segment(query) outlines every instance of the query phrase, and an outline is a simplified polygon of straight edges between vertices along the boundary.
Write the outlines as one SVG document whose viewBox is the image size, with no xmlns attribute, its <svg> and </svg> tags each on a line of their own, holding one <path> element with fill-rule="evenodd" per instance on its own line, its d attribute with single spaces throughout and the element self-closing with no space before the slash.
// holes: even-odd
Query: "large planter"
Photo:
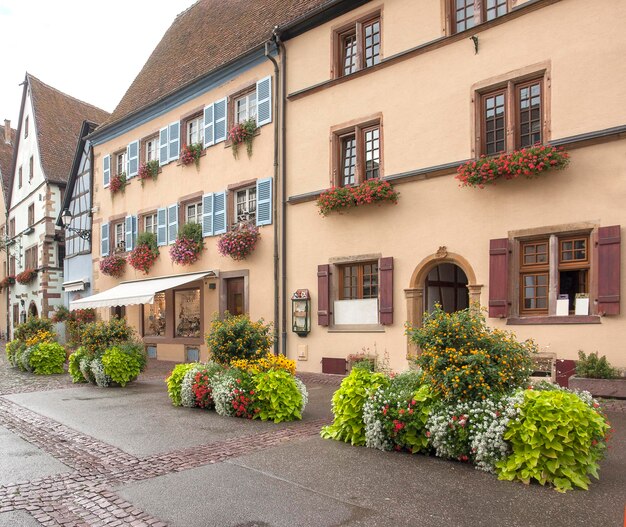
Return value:
<svg viewBox="0 0 626 527">
<path fill-rule="evenodd" d="M 600 379 L 576 377 L 574 376 L 569 378 L 569 389 L 584 390 L 589 392 L 595 397 L 605 397 L 626 399 L 626 378 L 608 379 Z"/>
</svg>

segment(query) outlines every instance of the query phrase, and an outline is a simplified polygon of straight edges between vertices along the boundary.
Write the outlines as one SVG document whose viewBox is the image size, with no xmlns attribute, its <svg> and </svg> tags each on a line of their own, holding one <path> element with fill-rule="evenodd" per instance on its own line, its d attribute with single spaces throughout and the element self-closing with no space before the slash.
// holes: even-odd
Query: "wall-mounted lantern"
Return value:
<svg viewBox="0 0 626 527">
<path fill-rule="evenodd" d="M 301 337 L 305 337 L 310 331 L 310 311 L 311 303 L 308 289 L 298 289 L 292 296 L 292 331 L 296 333 Z"/>
</svg>

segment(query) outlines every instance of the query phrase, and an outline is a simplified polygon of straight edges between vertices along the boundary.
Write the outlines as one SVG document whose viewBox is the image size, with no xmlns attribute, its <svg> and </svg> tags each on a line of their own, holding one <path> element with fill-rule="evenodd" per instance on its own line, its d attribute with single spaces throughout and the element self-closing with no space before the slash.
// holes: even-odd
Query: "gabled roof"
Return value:
<svg viewBox="0 0 626 527">
<path fill-rule="evenodd" d="M 242 56 L 259 48 L 271 38 L 273 26 L 282 26 L 301 18 L 326 5 L 335 4 L 335 0 L 199 0 L 175 19 L 125 94 L 110 118 L 101 129 L 109 126 L 171 94 Z"/>
<path fill-rule="evenodd" d="M 99 124 L 108 119 L 109 113 L 94 106 L 76 99 L 45 84 L 35 77 L 26 73 L 26 83 L 30 86 L 33 111 L 34 127 L 37 133 L 37 138 L 42 166 L 45 177 L 50 182 L 63 184 L 67 182 L 71 170 L 77 143 L 80 137 L 83 121 L 87 121 Z M 23 116 L 21 112 L 20 117 L 20 127 Z"/>
<path fill-rule="evenodd" d="M 7 194 L 12 173 L 13 154 L 16 140 L 16 130 L 11 128 L 10 137 L 10 143 L 6 143 L 4 133 L 4 128 L 0 128 L 0 173 L 2 177 L 2 189 L 6 201 Z M 0 221 L 4 221 L 1 218 Z"/>
</svg>

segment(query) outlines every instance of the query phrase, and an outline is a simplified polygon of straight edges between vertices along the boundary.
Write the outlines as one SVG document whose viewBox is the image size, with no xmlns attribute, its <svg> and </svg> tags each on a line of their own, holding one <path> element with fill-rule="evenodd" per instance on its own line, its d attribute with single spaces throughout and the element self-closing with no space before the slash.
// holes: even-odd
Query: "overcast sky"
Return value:
<svg viewBox="0 0 626 527">
<path fill-rule="evenodd" d="M 20 86 L 26 71 L 48 84 L 72 96 L 111 112 L 115 107 L 167 29 L 178 14 L 193 4 L 195 0 L 0 0 L 0 124 L 7 118 L 12 120 L 12 127 L 16 128 L 22 91 Z"/>
</svg>

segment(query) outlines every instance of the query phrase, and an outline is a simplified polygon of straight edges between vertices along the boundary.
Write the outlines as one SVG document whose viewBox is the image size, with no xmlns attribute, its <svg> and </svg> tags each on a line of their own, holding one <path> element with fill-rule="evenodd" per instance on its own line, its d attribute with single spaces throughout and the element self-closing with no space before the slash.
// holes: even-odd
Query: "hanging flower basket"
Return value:
<svg viewBox="0 0 626 527">
<path fill-rule="evenodd" d="M 469 161 L 458 168 L 456 178 L 460 182 L 460 186 L 465 186 L 482 188 L 486 185 L 493 184 L 500 178 L 511 179 L 522 177 L 532 179 L 549 170 L 557 170 L 565 168 L 569 163 L 569 154 L 562 149 L 551 146 L 537 145 L 509 153 L 505 153 L 495 157 L 481 156 L 478 160 Z"/>
<path fill-rule="evenodd" d="M 143 187 L 145 180 L 149 179 L 156 180 L 158 176 L 159 166 L 159 160 L 152 160 L 145 163 L 141 164 L 138 171 L 138 178 L 141 182 Z"/>
<path fill-rule="evenodd" d="M 123 173 L 112 176 L 109 187 L 111 194 L 114 195 L 119 192 L 124 192 L 127 182 L 126 174 L 124 171 Z"/>
<path fill-rule="evenodd" d="M 15 284 L 15 276 L 11 275 L 9 275 L 0 281 L 0 289 L 2 289 L 6 288 L 11 285 Z"/>
<path fill-rule="evenodd" d="M 246 224 L 241 224 L 238 228 L 230 231 L 219 237 L 218 244 L 218 251 L 223 256 L 229 256 L 234 260 L 238 261 L 243 260 L 249 256 L 253 252 L 257 242 L 261 235 L 257 226 Z"/>
<path fill-rule="evenodd" d="M 372 204 L 381 204 L 387 202 L 397 204 L 399 194 L 389 182 L 377 179 L 373 179 L 364 182 L 357 186 L 353 187 L 333 187 L 321 194 L 317 201 L 317 205 L 322 216 L 326 216 L 333 212 L 340 212 L 355 207 Z"/>
<path fill-rule="evenodd" d="M 15 280 L 19 283 L 23 285 L 27 285 L 35 279 L 37 275 L 37 271 L 33 269 L 27 269 L 22 272 L 16 275 Z"/>
<path fill-rule="evenodd" d="M 192 264 L 198 260 L 204 247 L 204 243 L 202 237 L 202 229 L 201 225 L 192 223 L 186 223 L 180 230 L 176 240 L 170 248 L 170 254 L 171 260 L 175 263 L 183 266 Z"/>
<path fill-rule="evenodd" d="M 233 155 L 236 160 L 238 157 L 238 146 L 245 142 L 248 157 L 250 158 L 252 154 L 252 147 L 253 141 L 257 128 L 256 121 L 253 117 L 233 126 L 230 130 L 228 136 L 231 142 Z"/>
<path fill-rule="evenodd" d="M 123 273 L 125 268 L 126 260 L 124 257 L 118 254 L 112 254 L 101 259 L 99 264 L 100 270 L 103 274 L 114 277 L 120 277 Z"/>
<path fill-rule="evenodd" d="M 127 258 L 128 263 L 135 269 L 147 274 L 155 262 L 159 255 L 159 252 L 151 247 L 147 244 L 143 243 L 144 244 L 138 244 L 129 254 Z"/>
<path fill-rule="evenodd" d="M 195 163 L 196 167 L 199 167 L 199 160 L 204 147 L 199 143 L 195 143 L 190 145 L 185 145 L 181 151 L 180 158 L 182 164 L 186 166 L 192 164 L 190 163 Z"/>
</svg>

